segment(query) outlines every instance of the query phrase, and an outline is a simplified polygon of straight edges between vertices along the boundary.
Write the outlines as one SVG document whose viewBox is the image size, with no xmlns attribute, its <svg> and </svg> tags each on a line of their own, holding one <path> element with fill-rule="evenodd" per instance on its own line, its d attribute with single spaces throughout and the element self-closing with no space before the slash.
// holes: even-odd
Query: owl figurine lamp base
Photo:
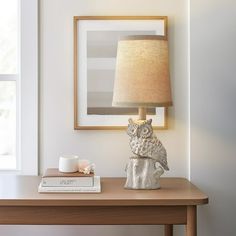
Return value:
<svg viewBox="0 0 236 236">
<path fill-rule="evenodd" d="M 146 108 L 139 108 L 139 120 L 135 121 L 129 118 L 127 133 L 130 137 L 130 145 L 132 152 L 136 155 L 131 157 L 126 167 L 126 171 L 127 177 L 126 182 L 124 187 L 128 189 L 156 189 L 160 188 L 160 176 L 164 173 L 164 169 L 169 170 L 167 162 L 167 156 L 166 151 L 163 145 L 157 138 L 153 132 L 153 129 L 151 124 L 152 120 L 146 120 Z"/>
</svg>

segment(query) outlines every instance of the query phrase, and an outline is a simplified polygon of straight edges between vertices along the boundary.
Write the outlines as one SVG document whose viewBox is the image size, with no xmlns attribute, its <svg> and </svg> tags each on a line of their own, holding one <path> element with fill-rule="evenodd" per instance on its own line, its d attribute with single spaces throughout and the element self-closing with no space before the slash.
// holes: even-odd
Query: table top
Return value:
<svg viewBox="0 0 236 236">
<path fill-rule="evenodd" d="M 161 178 L 161 188 L 156 190 L 130 190 L 124 189 L 125 178 L 101 178 L 102 193 L 96 193 L 38 193 L 38 186 L 42 178 L 38 176 L 28 176 L 2 175 L 0 178 L 0 206 L 158 206 L 181 205 L 193 205 L 208 204 L 208 197 L 186 179 L 184 178 Z"/>
</svg>

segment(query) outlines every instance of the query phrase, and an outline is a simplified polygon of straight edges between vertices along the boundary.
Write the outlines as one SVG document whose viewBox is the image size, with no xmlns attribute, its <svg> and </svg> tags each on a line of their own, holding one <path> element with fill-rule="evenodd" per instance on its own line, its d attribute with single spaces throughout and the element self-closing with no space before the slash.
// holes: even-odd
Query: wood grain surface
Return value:
<svg viewBox="0 0 236 236">
<path fill-rule="evenodd" d="M 101 178 L 102 193 L 74 193 L 56 194 L 51 193 L 43 194 L 38 193 L 38 186 L 42 177 L 32 176 L 1 175 L 0 178 L 0 206 L 80 206 L 176 206 L 199 205 L 208 203 L 208 197 L 186 179 L 182 178 L 161 178 L 161 189 L 153 190 L 130 190 L 124 189 L 125 178 Z"/>
<path fill-rule="evenodd" d="M 39 225 L 62 225 L 60 224 L 69 225 L 156 225 L 169 223 L 170 224 L 186 224 L 187 220 L 186 215 L 186 206 L 110 206 L 38 206 L 2 207 L 0 205 L 0 224 L 16 224 Z"/>
<path fill-rule="evenodd" d="M 165 236 L 173 236 L 173 224 L 186 224 L 186 236 L 197 236 L 197 222 L 196 213 L 197 205 L 208 203 L 208 197 L 186 179 L 182 178 L 161 178 L 161 189 L 155 190 L 129 190 L 122 188 L 125 182 L 125 178 L 102 178 L 102 193 L 84 194 L 39 194 L 37 189 L 42 177 L 1 175 L 0 178 L 0 224 L 9 225 L 15 224 L 22 225 L 158 225 L 162 224 L 165 225 Z"/>
</svg>

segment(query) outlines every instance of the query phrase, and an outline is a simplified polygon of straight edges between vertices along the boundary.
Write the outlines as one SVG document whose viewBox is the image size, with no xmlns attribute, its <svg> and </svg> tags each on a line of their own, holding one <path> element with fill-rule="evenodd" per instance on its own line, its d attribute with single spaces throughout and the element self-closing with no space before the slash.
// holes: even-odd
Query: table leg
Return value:
<svg viewBox="0 0 236 236">
<path fill-rule="evenodd" d="M 187 219 L 186 232 L 186 236 L 197 236 L 197 211 L 196 206 L 192 205 L 191 206 L 187 206 Z"/>
<path fill-rule="evenodd" d="M 166 224 L 165 227 L 165 236 L 173 236 L 173 225 L 171 224 Z"/>
</svg>

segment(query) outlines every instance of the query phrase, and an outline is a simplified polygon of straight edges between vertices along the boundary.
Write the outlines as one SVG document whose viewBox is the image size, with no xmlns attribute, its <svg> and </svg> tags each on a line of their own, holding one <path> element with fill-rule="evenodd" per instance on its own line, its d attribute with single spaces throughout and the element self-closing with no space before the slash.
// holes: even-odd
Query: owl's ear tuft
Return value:
<svg viewBox="0 0 236 236">
<path fill-rule="evenodd" d="M 128 120 L 129 124 L 133 124 L 134 123 L 132 119 L 133 118 L 129 118 Z"/>
<path fill-rule="evenodd" d="M 151 125 L 152 121 L 152 119 L 148 119 L 150 120 L 147 120 L 147 124 Z"/>
</svg>

